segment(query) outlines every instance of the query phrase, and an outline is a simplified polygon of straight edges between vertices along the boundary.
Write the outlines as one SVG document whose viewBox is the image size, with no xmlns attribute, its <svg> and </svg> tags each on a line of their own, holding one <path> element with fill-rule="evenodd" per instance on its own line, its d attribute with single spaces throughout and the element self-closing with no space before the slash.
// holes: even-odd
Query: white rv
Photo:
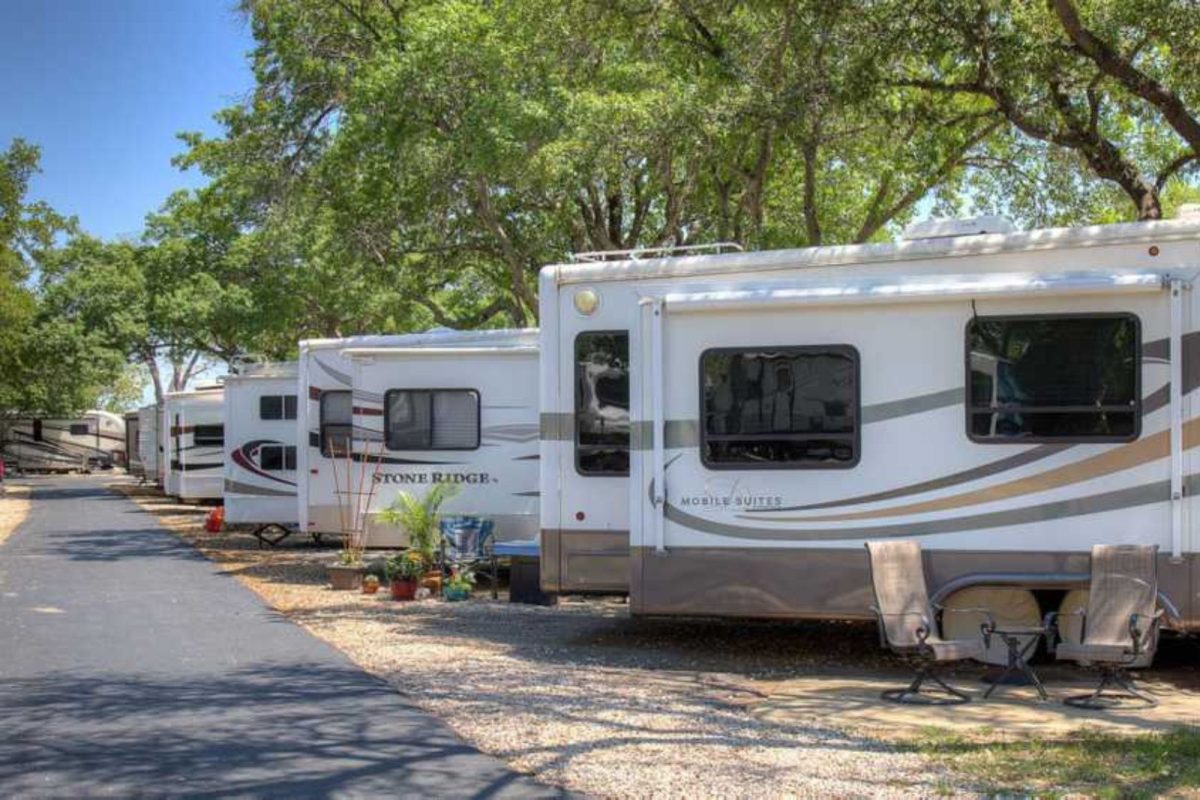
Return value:
<svg viewBox="0 0 1200 800">
<path fill-rule="evenodd" d="M 446 505 L 447 513 L 472 513 L 497 517 L 497 535 L 509 539 L 533 534 L 537 510 L 536 332 L 503 330 L 465 332 L 438 329 L 416 334 L 354 337 L 300 342 L 299 366 L 298 459 L 300 529 L 312 533 L 338 534 L 361 508 L 368 492 L 364 481 L 378 481 L 370 512 L 405 486 L 415 490 L 438 474 L 464 482 L 464 490 Z M 372 527 L 368 546 L 386 546 L 404 542 L 398 532 Z M 511 459 L 495 485 L 480 485 L 478 476 L 499 468 L 498 459 Z M 436 404 L 446 421 L 436 429 L 417 425 Z M 409 424 L 385 413 L 385 394 L 393 389 L 394 412 L 412 411 Z M 385 423 L 396 419 L 390 440 L 401 449 L 391 449 L 381 438 Z"/>
<path fill-rule="evenodd" d="M 144 466 L 141 460 L 138 445 L 140 434 L 140 417 L 138 411 L 124 414 L 125 430 L 124 442 L 125 468 L 128 474 L 144 479 Z"/>
<path fill-rule="evenodd" d="M 224 501 L 226 522 L 284 526 L 295 525 L 298 520 L 296 484 L 297 386 L 297 366 L 295 362 L 249 365 L 240 374 L 227 376 L 224 381 Z"/>
<path fill-rule="evenodd" d="M 162 471 L 161 442 L 159 432 L 159 426 L 161 415 L 157 403 L 141 407 L 137 412 L 138 422 L 137 451 L 142 467 L 142 474 L 145 481 L 162 484 Z"/>
<path fill-rule="evenodd" d="M 436 483 L 455 483 L 461 490 L 444 506 L 447 513 L 485 516 L 493 521 L 497 541 L 535 540 L 538 530 L 538 351 L 536 330 L 443 333 L 435 344 L 352 346 L 340 351 L 352 360 L 355 450 L 375 487 L 368 495 L 369 545 L 394 547 L 408 542 L 404 533 L 392 527 L 375 523 L 375 514 L 405 491 L 419 495 Z"/>
<path fill-rule="evenodd" d="M 91 410 L 76 419 L 55 419 L 31 417 L 0 421 L 0 429 L 4 460 L 19 470 L 58 472 L 85 471 L 98 468 L 105 469 L 124 462 L 125 420 L 121 415 L 99 410 Z"/>
<path fill-rule="evenodd" d="M 166 442 L 164 469 L 164 491 L 169 495 L 188 501 L 221 499 L 223 492 L 224 434 L 223 401 L 224 389 L 219 385 L 210 385 L 187 391 L 164 394 L 163 401 Z"/>
<path fill-rule="evenodd" d="M 1070 590 L 1085 585 L 1093 543 L 1150 543 L 1159 545 L 1161 600 L 1171 626 L 1200 629 L 1200 523 L 1192 497 L 1200 483 L 1200 418 L 1193 391 L 1200 385 L 1200 298 L 1191 283 L 1200 270 L 1200 217 L 1177 220 L 1016 233 L 1001 219 L 925 224 L 897 243 L 766 252 L 659 257 L 551 265 L 541 272 L 541 580 L 546 591 L 628 591 L 634 613 L 833 618 L 869 617 L 870 589 L 864 541 L 895 537 L 915 537 L 926 551 L 928 575 L 940 600 L 986 589 L 992 602 L 1025 608 L 1027 617 L 1055 609 Z"/>
</svg>

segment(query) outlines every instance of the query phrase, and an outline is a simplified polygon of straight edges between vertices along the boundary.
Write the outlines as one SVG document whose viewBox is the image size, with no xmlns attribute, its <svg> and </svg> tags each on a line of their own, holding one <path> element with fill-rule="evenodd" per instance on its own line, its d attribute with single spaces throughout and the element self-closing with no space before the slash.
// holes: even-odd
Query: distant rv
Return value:
<svg viewBox="0 0 1200 800">
<path fill-rule="evenodd" d="M 187 501 L 220 499 L 223 493 L 224 432 L 223 403 L 224 388 L 219 385 L 207 385 L 188 391 L 164 394 L 164 430 L 166 434 L 166 459 L 164 471 L 164 489 L 167 494 Z"/>
<path fill-rule="evenodd" d="M 224 383 L 224 502 L 226 523 L 291 526 L 298 523 L 297 484 L 297 362 L 280 363 L 247 365 L 240 374 L 226 376 Z"/>
<path fill-rule="evenodd" d="M 121 415 L 93 409 L 74 419 L 24 418 L 0 421 L 0 439 L 4 459 L 11 467 L 26 471 L 55 472 L 90 471 L 96 469 L 109 469 L 116 465 L 123 465 L 125 460 L 125 420 Z"/>
<path fill-rule="evenodd" d="M 159 433 L 160 429 L 161 415 L 160 407 L 156 404 L 150 404 L 139 409 L 137 413 L 138 419 L 137 453 L 142 466 L 142 476 L 145 481 L 162 485 L 163 444 Z"/>
<path fill-rule="evenodd" d="M 298 448 L 299 508 L 301 530 L 336 535 L 364 512 L 368 520 L 368 546 L 397 546 L 407 542 L 402 532 L 374 522 L 376 513 L 404 490 L 420 496 L 434 483 L 455 483 L 462 488 L 445 506 L 445 513 L 482 515 L 495 520 L 497 539 L 533 538 L 537 523 L 537 335 L 535 330 L 492 330 L 465 332 L 437 328 L 427 333 L 304 341 L 300 345 L 298 430 L 303 440 Z"/>
</svg>

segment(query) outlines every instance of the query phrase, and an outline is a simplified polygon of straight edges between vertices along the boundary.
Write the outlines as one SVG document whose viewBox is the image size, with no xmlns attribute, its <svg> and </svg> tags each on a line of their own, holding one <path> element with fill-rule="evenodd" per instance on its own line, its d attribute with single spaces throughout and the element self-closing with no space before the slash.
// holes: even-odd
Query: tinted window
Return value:
<svg viewBox="0 0 1200 800">
<path fill-rule="evenodd" d="M 968 371 L 968 432 L 973 439 L 982 441 L 1079 440 L 1113 441 L 1137 438 L 1140 424 L 1139 373 L 1139 324 L 1133 315 L 1026 317 L 977 317 L 969 323 L 967 331 Z"/>
<path fill-rule="evenodd" d="M 296 450 L 295 446 L 271 445 L 263 445 L 259 451 L 259 465 L 265 471 L 291 471 L 296 469 Z"/>
<path fill-rule="evenodd" d="M 323 391 L 320 396 L 320 442 L 322 454 L 326 456 L 344 456 L 348 454 L 353 434 L 352 392 L 344 391 Z"/>
<path fill-rule="evenodd" d="M 193 441 L 196 446 L 222 446 L 224 443 L 224 436 L 223 425 L 195 425 L 193 432 Z"/>
<path fill-rule="evenodd" d="M 584 475 L 628 475 L 630 441 L 629 342 L 627 332 L 589 332 L 578 335 L 575 341 L 575 437 L 577 470 Z"/>
<path fill-rule="evenodd" d="M 267 420 L 296 419 L 296 395 L 269 395 L 260 397 L 260 419 Z"/>
<path fill-rule="evenodd" d="M 479 394 L 473 390 L 404 390 L 392 389 L 385 394 L 385 431 L 387 448 L 394 450 L 465 450 L 478 448 L 480 443 L 479 420 Z"/>
<path fill-rule="evenodd" d="M 780 468 L 843 468 L 853 466 L 859 458 L 858 358 L 856 350 L 847 346 L 808 346 L 709 350 L 701 356 L 702 404 L 702 460 L 709 466 Z"/>
<path fill-rule="evenodd" d="M 284 460 L 283 447 L 279 445 L 262 445 L 259 451 L 259 463 L 261 468 L 265 471 L 282 471 L 284 468 Z"/>
<path fill-rule="evenodd" d="M 75 436 L 83 436 L 89 434 L 89 427 L 87 423 L 72 423 L 69 427 L 69 434 Z"/>
</svg>

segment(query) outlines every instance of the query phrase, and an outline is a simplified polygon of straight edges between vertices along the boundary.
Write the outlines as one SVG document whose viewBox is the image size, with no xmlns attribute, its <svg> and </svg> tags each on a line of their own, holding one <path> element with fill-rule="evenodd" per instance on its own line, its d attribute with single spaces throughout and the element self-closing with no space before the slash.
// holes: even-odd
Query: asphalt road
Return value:
<svg viewBox="0 0 1200 800">
<path fill-rule="evenodd" d="M 0 548 L 0 797 L 158 796 L 347 797 L 361 796 L 492 797 L 560 796 L 458 740 L 440 721 L 412 707 L 388 685 L 362 671 L 336 650 L 265 607 L 256 596 L 165 530 L 129 500 L 103 488 L 103 478 L 36 478 L 30 517 Z"/>
</svg>

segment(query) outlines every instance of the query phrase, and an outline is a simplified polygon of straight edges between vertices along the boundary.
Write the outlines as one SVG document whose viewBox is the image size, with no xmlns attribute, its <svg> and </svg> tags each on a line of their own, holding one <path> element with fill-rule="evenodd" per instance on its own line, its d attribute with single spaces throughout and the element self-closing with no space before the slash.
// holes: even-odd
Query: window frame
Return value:
<svg viewBox="0 0 1200 800">
<path fill-rule="evenodd" d="M 417 387 L 403 388 L 393 387 L 384 391 L 383 412 L 383 447 L 390 452 L 472 452 L 480 449 L 482 445 L 482 398 L 479 390 L 465 387 L 443 387 L 437 388 Z M 474 395 L 476 412 L 475 419 L 475 444 L 470 447 L 433 447 L 433 436 L 436 425 L 436 418 L 432 395 L 439 393 L 465 393 Z M 430 394 L 429 437 L 429 446 L 424 448 L 393 448 L 390 443 L 390 397 L 399 392 L 420 393 Z"/>
<path fill-rule="evenodd" d="M 192 426 L 192 432 L 193 446 L 200 447 L 223 447 L 225 443 L 224 423 L 206 423 Z M 221 441 L 218 443 L 210 439 L 202 442 L 199 438 L 199 428 L 221 428 Z"/>
<path fill-rule="evenodd" d="M 604 478 L 609 477 L 626 478 L 631 475 L 634 450 L 633 443 L 633 431 L 632 404 L 633 390 L 632 381 L 633 371 L 632 358 L 633 348 L 632 338 L 628 329 L 590 329 L 577 332 L 571 344 L 572 420 L 572 433 L 571 437 L 574 468 L 577 475 L 586 478 Z M 581 337 L 590 335 L 595 336 L 625 336 L 627 346 L 629 395 L 627 399 L 630 427 L 627 446 L 630 467 L 623 471 L 583 471 L 580 465 L 580 445 L 579 438 L 580 430 L 578 386 L 576 382 L 576 371 L 578 367 L 578 341 Z"/>
<path fill-rule="evenodd" d="M 294 472 L 296 469 L 296 446 L 282 443 L 268 443 L 260 446 L 258 457 L 258 467 L 265 472 Z M 280 452 L 280 462 L 281 466 L 277 469 L 266 466 L 263 455 L 268 448 L 273 449 L 278 449 Z M 289 467 L 289 460 L 291 463 Z"/>
<path fill-rule="evenodd" d="M 350 427 L 349 446 L 349 453 L 353 454 L 354 441 L 353 391 L 348 389 L 332 389 L 330 390 L 322 390 L 318 399 L 318 450 L 324 458 L 346 458 L 348 453 L 333 454 L 328 446 L 326 430 L 327 425 Z M 349 396 L 351 401 L 351 414 L 349 423 L 327 423 L 325 419 L 326 397 L 335 394 L 344 394 Z"/>
<path fill-rule="evenodd" d="M 290 421 L 296 419 L 297 404 L 296 395 L 282 394 L 265 394 L 259 396 L 259 420 L 264 421 Z M 267 416 L 264 412 L 264 406 L 269 402 L 278 401 L 279 416 Z M 291 414 L 289 415 L 289 398 L 291 402 Z"/>
<path fill-rule="evenodd" d="M 862 417 L 861 352 L 853 345 L 844 343 L 802 345 L 754 345 L 713 347 L 702 350 L 697 361 L 699 421 L 699 458 L 705 469 L 712 471 L 778 471 L 847 470 L 857 468 L 862 456 Z M 706 444 L 711 436 L 707 431 L 704 361 L 707 355 L 770 351 L 797 353 L 819 353 L 840 350 L 853 357 L 854 371 L 854 429 L 852 434 L 818 434 L 817 437 L 833 440 L 853 438 L 854 456 L 850 461 L 829 463 L 797 461 L 793 462 L 737 463 L 713 462 L 708 458 Z M 760 439 L 793 440 L 813 439 L 814 434 L 756 434 Z M 753 438 L 729 435 L 730 439 Z"/>
<path fill-rule="evenodd" d="M 1142 378 L 1143 364 L 1141 319 L 1136 313 L 1124 311 L 1072 312 L 1058 313 L 973 315 L 965 322 L 963 330 L 964 378 L 964 429 L 969 441 L 976 444 L 989 445 L 1124 443 L 1135 441 L 1141 437 L 1143 415 Z M 971 335 L 972 324 L 980 320 L 1021 321 L 1053 321 L 1066 319 L 1127 319 L 1132 321 L 1134 332 L 1134 402 L 1132 406 L 1134 426 L 1131 434 L 1124 436 L 1086 436 L 988 437 L 976 435 L 972 430 Z"/>
</svg>

